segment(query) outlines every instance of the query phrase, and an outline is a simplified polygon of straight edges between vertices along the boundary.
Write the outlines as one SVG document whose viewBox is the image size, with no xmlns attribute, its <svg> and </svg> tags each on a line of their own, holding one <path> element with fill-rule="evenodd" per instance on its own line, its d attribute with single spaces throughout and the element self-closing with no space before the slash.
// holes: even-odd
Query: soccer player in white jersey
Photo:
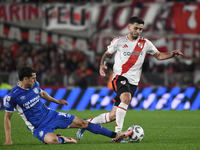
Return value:
<svg viewBox="0 0 200 150">
<path fill-rule="evenodd" d="M 183 55 L 183 53 L 178 50 L 174 50 L 170 53 L 165 53 L 159 52 L 155 46 L 147 39 L 140 36 L 143 30 L 144 22 L 141 18 L 137 17 L 131 17 L 129 20 L 128 31 L 128 35 L 124 36 L 118 37 L 112 40 L 111 44 L 107 47 L 107 51 L 103 55 L 101 60 L 100 67 L 99 71 L 101 76 L 106 77 L 105 71 L 107 68 L 106 64 L 110 57 L 115 53 L 115 59 L 113 69 L 113 78 L 112 82 L 113 88 L 117 95 L 113 100 L 115 103 L 112 110 L 108 113 L 104 113 L 96 117 L 87 120 L 93 123 L 100 124 L 107 123 L 116 120 L 115 132 L 121 131 L 123 127 L 124 119 L 127 109 L 136 90 L 139 83 L 142 70 L 142 66 L 146 55 L 148 53 L 154 56 L 156 59 L 161 60 L 168 59 L 173 57 L 177 57 L 179 55 Z M 77 133 L 77 137 L 80 141 L 83 135 L 84 129 L 79 129 Z M 128 141 L 122 139 L 121 143 L 127 143 Z"/>
<path fill-rule="evenodd" d="M 4 122 L 4 127 L 6 139 L 4 145 L 12 145 L 11 134 L 11 127 L 10 120 L 12 115 L 15 108 L 21 117 L 22 117 L 26 124 L 28 129 L 32 132 L 35 137 L 47 144 L 78 143 L 75 139 L 58 134 L 56 135 L 54 132 L 55 129 L 78 128 L 82 128 L 96 134 L 100 134 L 112 138 L 114 138 L 116 143 L 121 141 L 123 137 L 126 137 L 132 134 L 133 132 L 128 131 L 117 133 L 109 130 L 97 124 L 89 123 L 88 121 L 80 119 L 73 115 L 68 113 L 58 112 L 50 109 L 46 107 L 44 103 L 40 99 L 40 97 L 48 101 L 53 102 L 59 104 L 63 104 L 68 105 L 68 102 L 62 99 L 61 100 L 57 100 L 52 97 L 40 88 L 39 84 L 36 80 L 36 74 L 37 70 L 35 68 L 27 67 L 22 67 L 19 72 L 19 77 L 20 81 L 11 91 L 8 95 L 6 100 Z"/>
</svg>

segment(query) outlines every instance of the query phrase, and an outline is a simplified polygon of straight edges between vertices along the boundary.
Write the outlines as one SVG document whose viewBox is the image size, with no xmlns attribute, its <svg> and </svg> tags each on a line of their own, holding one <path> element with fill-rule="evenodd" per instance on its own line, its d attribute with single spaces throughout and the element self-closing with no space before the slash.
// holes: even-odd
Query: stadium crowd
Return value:
<svg viewBox="0 0 200 150">
<path fill-rule="evenodd" d="M 66 51 L 55 45 L 51 43 L 47 43 L 46 45 L 40 45 L 37 49 L 29 44 L 25 43 L 19 43 L 15 40 L 9 47 L 3 47 L 3 41 L 0 41 L 0 73 L 7 73 L 16 72 L 19 67 L 26 66 L 31 66 L 38 69 L 37 80 L 44 86 L 78 86 L 82 88 L 86 88 L 89 86 L 107 86 L 109 79 L 112 74 L 112 61 L 108 66 L 107 76 L 108 77 L 104 78 L 99 75 L 99 65 L 102 54 L 97 53 L 88 46 L 88 51 L 84 52 L 79 51 L 75 49 L 72 51 Z M 167 86 L 194 86 L 198 87 L 200 84 L 200 61 L 194 56 L 190 64 L 182 62 L 179 58 L 175 59 L 172 63 L 155 65 L 150 65 L 151 60 L 147 57 L 144 63 L 143 68 L 143 75 L 139 86 L 161 85 L 165 85 L 164 81 L 167 77 L 168 81 Z"/>
</svg>

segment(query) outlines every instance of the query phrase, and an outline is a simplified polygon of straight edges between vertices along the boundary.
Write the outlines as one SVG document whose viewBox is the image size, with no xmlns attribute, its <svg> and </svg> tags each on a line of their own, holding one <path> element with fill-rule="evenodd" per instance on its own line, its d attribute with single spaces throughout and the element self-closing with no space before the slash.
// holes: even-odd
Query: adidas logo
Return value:
<svg viewBox="0 0 200 150">
<path fill-rule="evenodd" d="M 126 44 L 121 48 L 128 48 L 127 44 Z"/>
</svg>

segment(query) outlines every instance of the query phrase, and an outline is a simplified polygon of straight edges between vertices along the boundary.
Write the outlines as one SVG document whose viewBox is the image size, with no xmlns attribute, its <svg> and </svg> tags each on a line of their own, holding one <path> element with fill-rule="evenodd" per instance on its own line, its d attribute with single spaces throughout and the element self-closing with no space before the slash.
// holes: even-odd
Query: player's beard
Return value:
<svg viewBox="0 0 200 150">
<path fill-rule="evenodd" d="M 133 39 L 134 40 L 138 39 L 139 35 L 140 34 L 135 34 L 132 32 L 130 32 L 130 34 Z"/>
</svg>

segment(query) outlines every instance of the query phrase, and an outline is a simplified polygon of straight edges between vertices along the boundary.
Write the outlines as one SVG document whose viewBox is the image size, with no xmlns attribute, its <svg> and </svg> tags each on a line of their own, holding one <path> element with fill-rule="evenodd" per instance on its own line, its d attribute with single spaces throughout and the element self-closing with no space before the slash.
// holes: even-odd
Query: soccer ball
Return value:
<svg viewBox="0 0 200 150">
<path fill-rule="evenodd" d="M 142 127 L 138 125 L 133 125 L 129 127 L 128 130 L 132 130 L 133 132 L 133 134 L 127 137 L 130 142 L 138 142 L 142 141 L 142 140 L 144 136 L 144 131 Z"/>
</svg>

